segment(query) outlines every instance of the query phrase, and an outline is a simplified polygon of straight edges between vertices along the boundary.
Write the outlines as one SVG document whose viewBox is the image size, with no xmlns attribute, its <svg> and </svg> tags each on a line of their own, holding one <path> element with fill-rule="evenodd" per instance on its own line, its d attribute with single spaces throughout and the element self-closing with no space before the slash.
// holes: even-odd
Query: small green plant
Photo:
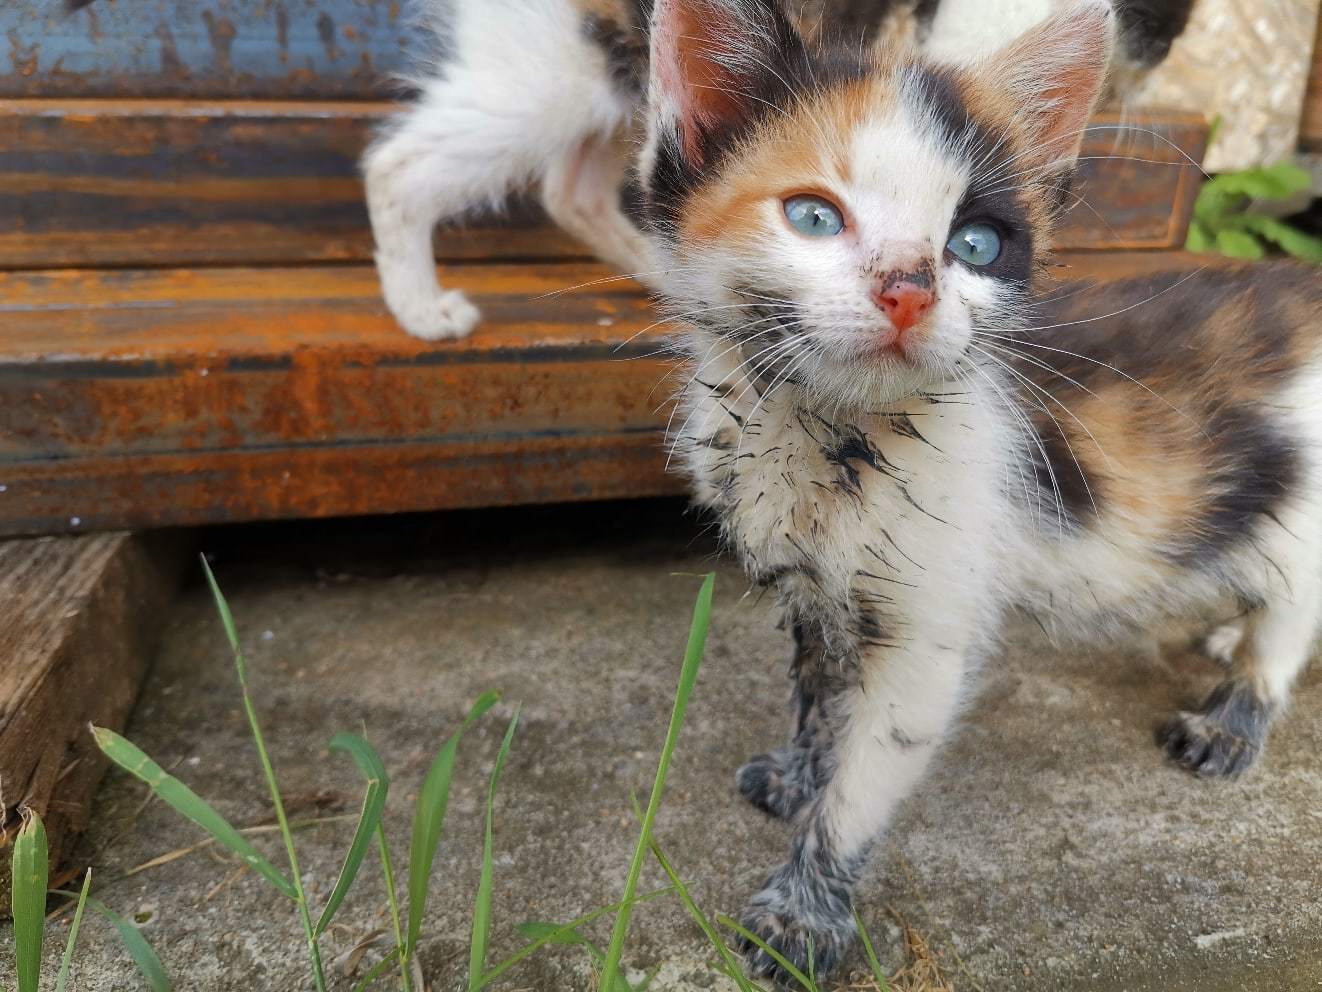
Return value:
<svg viewBox="0 0 1322 992">
<path fill-rule="evenodd" d="M 1283 163 L 1273 166 L 1220 174 L 1204 183 L 1197 198 L 1186 245 L 1191 252 L 1218 252 L 1235 258 L 1258 259 L 1266 256 L 1269 244 L 1297 258 L 1314 263 L 1322 263 L 1322 239 L 1306 233 L 1277 218 L 1253 212 L 1252 205 L 1284 200 L 1308 189 L 1312 180 L 1308 172 L 1291 164 Z"/>
<path fill-rule="evenodd" d="M 320 992 L 328 987 L 319 944 L 358 878 L 368 852 L 375 843 L 379 855 L 395 946 L 374 963 L 354 989 L 365 992 L 397 966 L 403 992 L 421 991 L 417 953 L 461 737 L 499 701 L 497 692 L 483 694 L 435 755 L 414 807 L 406 890 L 401 894 L 383 825 L 390 780 L 380 755 L 362 735 L 341 733 L 330 739 L 330 752 L 348 756 L 366 782 L 356 828 L 331 893 L 315 918 L 300 879 L 294 837 L 253 701 L 246 664 L 229 605 L 204 560 L 206 576 L 232 652 L 249 727 L 286 851 L 289 875 L 273 864 L 212 806 L 124 737 L 102 728 L 92 728 L 96 743 L 115 764 L 144 782 L 159 799 L 205 831 L 294 904 L 303 928 L 312 985 Z M 633 984 L 624 977 L 622 964 L 633 908 L 675 894 L 717 954 L 713 967 L 733 981 L 741 992 L 768 992 L 744 974 L 739 959 L 722 938 L 720 927 L 760 944 L 756 937 L 725 916 L 716 916 L 717 926 L 700 908 L 653 833 L 670 765 L 698 675 L 711 616 L 714 576 L 707 575 L 697 597 L 672 712 L 646 809 L 633 802 L 640 829 L 621 901 L 562 924 L 529 922 L 515 929 L 528 942 L 488 970 L 486 962 L 493 920 L 495 802 L 499 783 L 520 721 L 517 709 L 508 723 L 488 783 L 479 882 L 474 902 L 467 985 L 468 992 L 481 992 L 546 946 L 572 946 L 587 952 L 606 992 L 645 992 L 656 972 Z M 47 879 L 45 833 L 38 817 L 28 817 L 14 849 L 14 912 L 19 992 L 38 992 Z M 77 902 L 55 992 L 65 991 L 85 906 L 115 925 L 151 992 L 172 992 L 169 979 L 139 930 L 90 896 L 90 872 L 79 893 L 61 892 Z M 643 864 L 650 854 L 671 884 L 642 894 L 638 890 Z M 767 949 L 806 992 L 822 992 L 810 964 L 806 975 Z M 583 932 L 590 924 L 613 915 L 614 923 L 605 951 Z M 860 920 L 859 928 L 878 991 L 889 987 Z"/>
<path fill-rule="evenodd" d="M 15 842 L 12 857 L 11 911 L 14 923 L 17 992 L 39 992 L 45 931 L 47 890 L 49 876 L 49 852 L 44 824 L 35 812 L 28 811 Z M 171 992 L 171 985 L 158 958 L 136 927 L 90 896 L 91 870 L 86 873 L 80 892 L 59 892 L 77 900 L 73 919 L 63 952 L 55 987 L 56 992 L 67 992 L 75 950 L 85 910 L 88 906 L 114 926 L 152 992 Z"/>
</svg>

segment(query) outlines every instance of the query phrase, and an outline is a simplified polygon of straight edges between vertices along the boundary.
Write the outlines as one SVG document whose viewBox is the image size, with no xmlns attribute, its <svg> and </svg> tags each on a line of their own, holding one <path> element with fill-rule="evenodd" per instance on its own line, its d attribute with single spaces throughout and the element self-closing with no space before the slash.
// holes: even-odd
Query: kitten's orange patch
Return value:
<svg viewBox="0 0 1322 992">
<path fill-rule="evenodd" d="M 786 113 L 775 115 L 733 152 L 719 182 L 709 183 L 690 199 L 682 231 L 683 239 L 707 245 L 725 241 L 736 245 L 765 233 L 766 204 L 796 194 L 811 193 L 825 197 L 840 206 L 850 223 L 840 191 L 850 180 L 850 148 L 856 129 L 894 103 L 892 92 L 869 80 L 833 88 L 828 92 L 798 100 Z"/>
</svg>

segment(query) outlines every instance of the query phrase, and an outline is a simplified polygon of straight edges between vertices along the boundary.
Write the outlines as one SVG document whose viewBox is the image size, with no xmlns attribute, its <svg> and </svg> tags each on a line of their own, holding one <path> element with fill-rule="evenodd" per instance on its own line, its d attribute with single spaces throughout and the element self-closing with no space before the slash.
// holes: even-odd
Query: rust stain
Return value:
<svg viewBox="0 0 1322 992">
<path fill-rule="evenodd" d="M 317 19 L 317 29 L 328 58 L 332 61 L 337 61 L 341 53 L 337 43 L 335 19 L 328 13 L 323 11 Z"/>
<path fill-rule="evenodd" d="M 216 66 L 222 73 L 229 73 L 233 71 L 232 54 L 232 44 L 238 32 L 232 21 L 223 17 L 218 17 L 208 9 L 202 14 L 214 53 Z"/>
<path fill-rule="evenodd" d="M 181 79 L 187 78 L 189 74 L 187 67 L 180 57 L 174 37 L 168 23 L 162 21 L 157 25 L 156 33 L 160 46 L 161 71 L 163 75 Z"/>
<path fill-rule="evenodd" d="M 16 29 L 7 33 L 10 46 L 11 60 L 15 73 L 24 77 L 30 77 L 36 73 L 38 67 L 40 47 L 36 42 L 25 49 Z"/>
<path fill-rule="evenodd" d="M 277 43 L 279 51 L 279 58 L 282 63 L 288 63 L 290 57 L 289 50 L 289 15 L 284 3 L 278 3 L 275 9 L 277 32 Z"/>
</svg>

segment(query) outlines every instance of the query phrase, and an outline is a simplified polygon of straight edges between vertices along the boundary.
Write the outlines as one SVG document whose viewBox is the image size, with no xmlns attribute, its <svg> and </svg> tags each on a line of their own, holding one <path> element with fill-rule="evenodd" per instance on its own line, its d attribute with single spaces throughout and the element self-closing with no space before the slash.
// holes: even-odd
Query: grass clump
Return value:
<svg viewBox="0 0 1322 992">
<path fill-rule="evenodd" d="M 407 868 L 397 871 L 383 826 L 391 782 L 382 758 L 363 735 L 339 732 L 329 742 L 330 753 L 350 758 L 365 784 L 356 826 L 330 894 L 317 913 L 301 880 L 295 837 L 255 706 L 245 659 L 228 603 L 205 560 L 203 566 L 232 654 L 248 725 L 285 849 L 288 873 L 275 865 L 211 805 L 124 737 L 103 728 L 93 728 L 94 740 L 111 761 L 146 784 L 152 793 L 203 831 L 294 905 L 303 932 L 310 986 L 324 992 L 329 984 L 321 943 L 356 883 L 373 847 L 380 863 L 393 947 L 376 959 L 353 988 L 365 992 L 396 972 L 398 987 L 407 992 L 425 992 L 418 954 L 461 738 L 499 702 L 495 691 L 480 696 L 434 757 L 413 808 Z M 487 966 L 493 923 L 495 806 L 500 779 L 514 743 L 520 717 L 517 707 L 508 723 L 487 785 L 479 881 L 473 904 L 466 987 L 469 992 L 490 988 L 539 951 L 552 946 L 577 948 L 589 956 L 599 989 L 609 992 L 645 992 L 657 972 L 631 984 L 623 965 L 634 908 L 674 895 L 710 943 L 715 955 L 712 967 L 744 992 L 769 992 L 744 974 L 739 957 L 722 938 L 722 929 L 761 943 L 726 916 L 705 914 L 653 833 L 672 759 L 699 672 L 711 618 L 715 575 L 706 575 L 698 594 L 671 714 L 646 809 L 633 802 L 640 829 L 620 900 L 565 923 L 527 922 L 514 929 L 527 942 L 503 960 Z M 14 848 L 14 910 L 19 992 L 39 992 L 47 876 L 45 836 L 39 817 L 29 816 Z M 171 983 L 154 952 L 136 928 L 92 897 L 90 871 L 79 892 L 62 893 L 77 902 L 55 990 L 65 992 L 85 907 L 114 925 L 149 989 L 170 992 Z M 865 951 L 872 973 L 869 989 L 888 990 L 886 978 L 860 921 Z M 644 863 L 651 858 L 670 884 L 645 892 L 639 892 Z M 584 931 L 604 918 L 613 918 L 609 941 L 603 950 Z M 806 975 L 782 962 L 806 992 L 822 992 L 810 966 Z"/>
</svg>

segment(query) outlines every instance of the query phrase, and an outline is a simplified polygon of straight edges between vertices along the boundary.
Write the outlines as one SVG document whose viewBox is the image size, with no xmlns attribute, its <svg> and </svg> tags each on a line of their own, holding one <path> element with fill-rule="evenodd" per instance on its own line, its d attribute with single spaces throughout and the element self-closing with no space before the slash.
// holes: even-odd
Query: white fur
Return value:
<svg viewBox="0 0 1322 992">
<path fill-rule="evenodd" d="M 480 319 L 477 310 L 457 291 L 445 291 L 437 284 L 431 233 L 438 222 L 455 222 L 474 209 L 499 207 L 513 189 L 543 182 L 547 211 L 609 259 L 631 271 L 648 269 L 637 234 L 620 212 L 613 188 L 599 185 L 613 175 L 612 141 L 628 124 L 633 108 L 610 82 L 602 52 L 583 36 L 581 16 L 567 0 L 460 0 L 446 20 L 453 57 L 441 76 L 422 80 L 420 101 L 371 147 L 363 164 L 383 294 L 390 310 L 409 333 L 430 340 L 467 336 Z"/>
</svg>

